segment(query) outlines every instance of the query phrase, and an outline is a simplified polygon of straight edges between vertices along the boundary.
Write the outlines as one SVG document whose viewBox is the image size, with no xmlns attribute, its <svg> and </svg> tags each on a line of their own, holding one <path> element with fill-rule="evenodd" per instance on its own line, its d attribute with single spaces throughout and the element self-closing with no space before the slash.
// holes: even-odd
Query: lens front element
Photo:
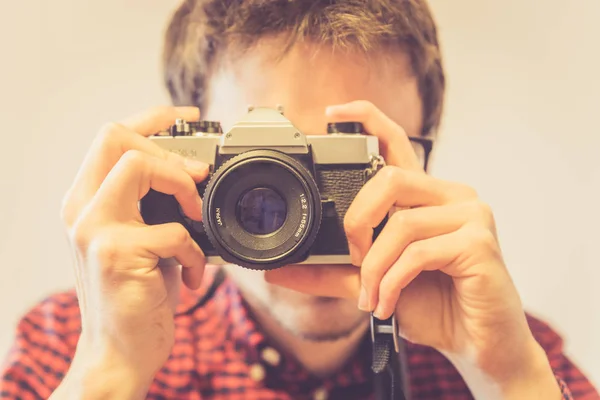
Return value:
<svg viewBox="0 0 600 400">
<path fill-rule="evenodd" d="M 278 194 L 275 190 L 265 187 L 260 187 L 247 191 L 240 199 L 237 206 L 237 215 L 240 225 L 247 231 L 252 234 L 259 235 L 266 235 L 274 232 L 281 228 L 286 218 L 287 210 L 286 203 L 282 196 Z"/>
<path fill-rule="evenodd" d="M 270 150 L 252 150 L 236 156 L 227 161 L 215 172 L 207 186 L 203 199 L 203 217 L 204 229 L 209 239 L 224 261 L 251 269 L 264 270 L 278 268 L 285 265 L 303 261 L 317 235 L 321 221 L 321 201 L 317 185 L 309 171 L 297 160 L 282 152 Z"/>
</svg>

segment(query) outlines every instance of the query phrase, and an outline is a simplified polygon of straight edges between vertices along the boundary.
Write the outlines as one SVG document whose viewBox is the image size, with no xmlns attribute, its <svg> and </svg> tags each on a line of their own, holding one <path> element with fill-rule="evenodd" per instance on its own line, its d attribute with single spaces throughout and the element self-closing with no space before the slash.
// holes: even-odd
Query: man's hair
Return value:
<svg viewBox="0 0 600 400">
<path fill-rule="evenodd" d="M 426 0 L 184 0 L 171 19 L 166 34 L 163 58 L 164 68 L 164 78 L 174 105 L 194 105 L 205 111 L 208 99 L 205 94 L 213 72 L 217 67 L 219 56 L 234 49 L 244 51 L 249 49 L 263 38 L 284 35 L 288 44 L 282 48 L 282 56 L 298 41 L 305 39 L 332 45 L 336 49 L 357 50 L 367 52 L 382 48 L 400 49 L 406 51 L 410 58 L 414 74 L 418 80 L 420 93 L 423 104 L 423 134 L 432 133 L 438 128 L 442 114 L 445 80 L 436 26 Z"/>
</svg>

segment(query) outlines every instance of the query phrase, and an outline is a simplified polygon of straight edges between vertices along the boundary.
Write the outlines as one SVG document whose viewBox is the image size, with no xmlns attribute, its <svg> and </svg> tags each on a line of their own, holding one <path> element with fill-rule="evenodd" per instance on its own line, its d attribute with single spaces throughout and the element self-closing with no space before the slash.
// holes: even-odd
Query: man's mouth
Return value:
<svg viewBox="0 0 600 400">
<path fill-rule="evenodd" d="M 325 304 L 338 302 L 342 299 L 335 297 L 334 297 L 319 296 L 315 297 L 315 302 L 322 304 Z"/>
</svg>

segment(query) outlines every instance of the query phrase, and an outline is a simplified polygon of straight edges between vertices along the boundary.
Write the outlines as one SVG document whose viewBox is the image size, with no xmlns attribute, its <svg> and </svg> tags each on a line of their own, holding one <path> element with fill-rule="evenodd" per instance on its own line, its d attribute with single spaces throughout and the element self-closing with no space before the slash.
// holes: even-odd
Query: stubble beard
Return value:
<svg viewBox="0 0 600 400">
<path fill-rule="evenodd" d="M 293 306 L 276 307 L 268 306 L 265 302 L 260 299 L 256 299 L 261 312 L 267 315 L 281 328 L 294 336 L 303 340 L 317 343 L 328 342 L 334 342 L 348 338 L 355 333 L 365 325 L 365 318 L 357 318 L 348 325 L 343 327 L 337 326 L 332 326 L 330 330 L 307 329 L 293 316 L 286 318 L 284 316 Z M 329 306 L 333 303 L 341 302 L 342 300 L 324 297 L 318 297 L 313 300 L 315 304 L 308 306 L 312 309 L 317 307 L 320 303 L 325 307 Z M 310 321 L 311 324 L 319 323 L 316 321 Z M 330 316 L 335 322 L 336 316 Z"/>
</svg>

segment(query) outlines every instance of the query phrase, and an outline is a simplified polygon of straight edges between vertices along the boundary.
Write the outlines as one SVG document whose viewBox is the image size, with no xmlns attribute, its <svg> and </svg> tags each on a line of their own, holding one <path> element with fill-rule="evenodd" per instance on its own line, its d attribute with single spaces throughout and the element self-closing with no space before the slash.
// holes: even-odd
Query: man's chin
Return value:
<svg viewBox="0 0 600 400">
<path fill-rule="evenodd" d="M 368 325 L 368 314 L 359 310 L 356 301 L 330 297 L 319 297 L 310 295 L 265 282 L 262 275 L 256 271 L 251 271 L 239 268 L 228 268 L 229 273 L 234 279 L 250 307 L 252 313 L 266 324 L 272 324 L 297 337 L 312 341 L 334 341 L 349 337 L 354 333 L 358 334 L 358 330 L 365 330 Z"/>
<path fill-rule="evenodd" d="M 368 315 L 358 310 L 356 306 L 343 299 L 327 297 L 311 297 L 299 303 L 281 304 L 271 308 L 271 315 L 279 325 L 292 334 L 305 340 L 317 342 L 336 341 L 347 338 L 359 330 L 364 330 L 368 320 Z M 279 301 L 285 302 L 284 298 Z"/>
<path fill-rule="evenodd" d="M 363 330 L 364 321 L 357 321 L 354 327 L 343 330 L 319 331 L 321 330 L 293 330 L 289 329 L 292 333 L 306 341 L 317 342 L 333 342 L 349 338 L 359 330 Z"/>
</svg>

